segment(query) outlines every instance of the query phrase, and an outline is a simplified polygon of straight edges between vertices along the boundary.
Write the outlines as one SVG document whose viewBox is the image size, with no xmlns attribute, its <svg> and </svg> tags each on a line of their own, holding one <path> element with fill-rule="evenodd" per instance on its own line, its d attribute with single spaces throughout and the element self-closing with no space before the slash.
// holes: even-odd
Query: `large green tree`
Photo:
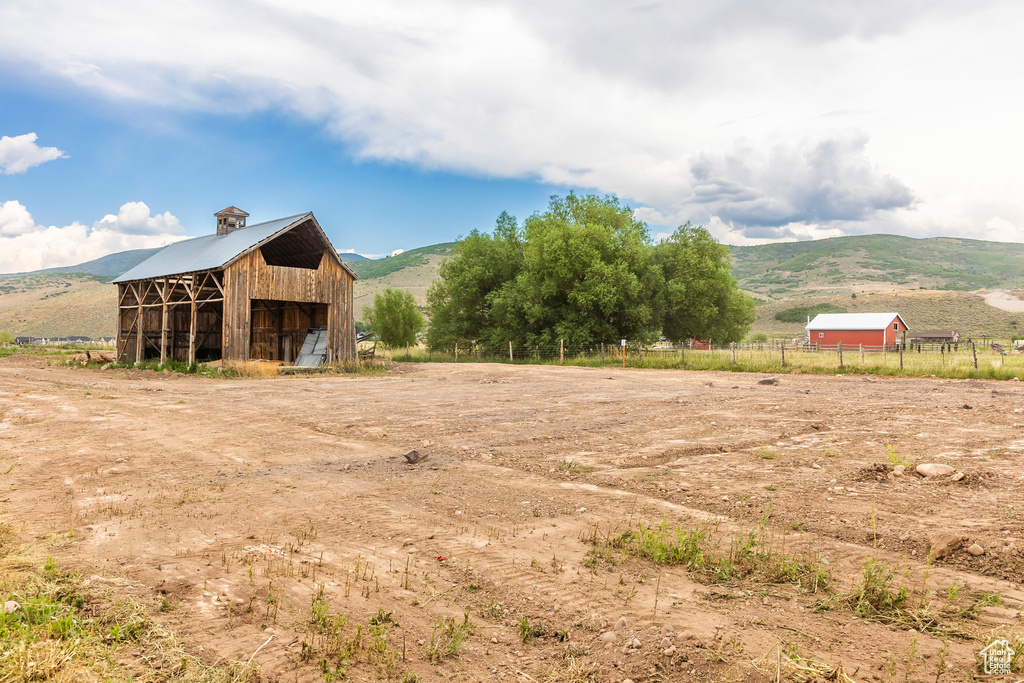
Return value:
<svg viewBox="0 0 1024 683">
<path fill-rule="evenodd" d="M 495 307 L 501 311 L 499 334 L 517 344 L 556 346 L 562 338 L 569 347 L 589 346 L 600 342 L 613 343 L 622 338 L 649 340 L 656 338 L 660 326 L 658 300 L 649 294 L 659 288 L 661 275 L 650 259 L 650 240 L 647 226 L 613 198 L 570 194 L 564 198 L 552 197 L 546 212 L 531 216 L 524 223 L 524 265 L 519 275 L 494 297 Z"/>
<path fill-rule="evenodd" d="M 372 307 L 364 307 L 363 315 L 365 324 L 376 334 L 382 344 L 389 348 L 397 348 L 416 343 L 418 333 L 423 329 L 424 321 L 416 306 L 414 297 L 408 291 L 394 289 L 390 287 L 374 295 L 374 303 Z"/>
<path fill-rule="evenodd" d="M 506 325 L 496 319 L 504 314 L 503 306 L 495 310 L 494 299 L 503 287 L 516 278 L 523 266 L 523 243 L 522 234 L 514 217 L 503 211 L 498 218 L 493 235 L 474 231 L 455 245 L 452 255 L 441 264 L 439 276 L 428 289 L 427 300 L 431 322 L 427 335 L 428 344 L 434 348 L 451 348 L 457 343 L 467 344 L 482 343 L 485 347 L 497 329 Z"/>
<path fill-rule="evenodd" d="M 723 343 L 741 340 L 754 320 L 755 311 L 752 299 L 739 289 L 731 273 L 728 247 L 719 244 L 704 227 L 690 225 L 689 221 L 653 248 L 653 259 L 664 276 L 664 287 L 661 293 L 663 308 L 662 334 L 671 341 L 676 342 L 692 338 L 707 339 Z"/>
<path fill-rule="evenodd" d="M 651 244 L 647 226 L 614 198 L 572 195 L 551 198 L 547 211 L 530 216 L 521 227 L 506 212 L 500 216 L 492 235 L 475 231 L 458 243 L 427 294 L 431 322 L 427 341 L 433 348 L 450 348 L 459 342 L 499 350 L 508 344 L 553 347 L 563 338 L 570 349 L 617 342 L 621 338 L 650 342 L 662 334 L 675 341 L 695 337 L 726 342 L 742 338 L 754 317 L 751 298 L 739 291 L 730 273 L 727 249 L 716 242 L 705 229 L 686 224 L 657 246 Z"/>
</svg>

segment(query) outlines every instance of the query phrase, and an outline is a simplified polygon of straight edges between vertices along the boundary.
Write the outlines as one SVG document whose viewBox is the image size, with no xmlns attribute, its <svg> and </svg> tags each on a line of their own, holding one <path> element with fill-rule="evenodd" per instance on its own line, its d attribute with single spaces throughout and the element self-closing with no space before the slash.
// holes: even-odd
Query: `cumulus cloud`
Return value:
<svg viewBox="0 0 1024 683">
<path fill-rule="evenodd" d="M 172 108 L 238 114 L 271 108 L 316 122 L 340 138 L 357 157 L 488 176 L 529 178 L 616 194 L 667 219 L 700 219 L 742 239 L 792 239 L 835 230 L 855 232 L 869 225 L 912 231 L 932 228 L 939 213 L 930 208 L 956 194 L 958 215 L 1016 193 L 1024 173 L 1003 151 L 1024 143 L 1015 113 L 1024 108 L 1024 96 L 1013 87 L 1024 4 L 998 1 L 892 0 L 674 2 L 599 0 L 469 2 L 465 0 L 379 0 L 373 3 L 195 0 L 161 4 L 113 0 L 37 0 L 0 4 L 0 60 L 114 99 L 134 99 Z M 995 213 L 954 229 L 965 233 L 998 217 Z M 232 26 L 232 40 L 223 39 L 224 25 Z"/>
<path fill-rule="evenodd" d="M 148 206 L 141 202 L 129 202 L 122 206 L 117 215 L 110 214 L 88 226 L 77 221 L 62 227 L 36 224 L 26 207 L 16 200 L 9 200 L 0 205 L 0 272 L 21 272 L 53 267 L 73 265 L 119 251 L 163 246 L 184 237 L 184 231 L 177 218 L 168 212 L 151 216 Z"/>
<path fill-rule="evenodd" d="M 0 174 L 15 174 L 22 173 L 33 167 L 65 156 L 61 150 L 55 147 L 41 147 L 36 144 L 38 134 L 31 132 L 17 136 L 6 136 L 0 137 Z"/>
</svg>

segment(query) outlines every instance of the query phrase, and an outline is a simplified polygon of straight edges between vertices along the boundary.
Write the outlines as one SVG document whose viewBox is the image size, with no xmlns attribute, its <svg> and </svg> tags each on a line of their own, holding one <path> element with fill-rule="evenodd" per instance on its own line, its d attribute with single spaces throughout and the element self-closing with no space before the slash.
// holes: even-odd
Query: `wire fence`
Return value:
<svg viewBox="0 0 1024 683">
<path fill-rule="evenodd" d="M 853 373 L 962 378 L 1018 379 L 1024 377 L 1024 353 L 995 344 L 984 347 L 969 342 L 956 344 L 929 343 L 890 346 L 795 344 L 779 341 L 722 344 L 648 345 L 627 341 L 625 345 L 596 345 L 574 348 L 564 345 L 519 345 L 511 343 L 504 347 L 470 344 L 441 350 L 422 346 L 388 350 L 385 355 L 395 361 L 418 362 L 481 362 L 523 364 L 557 364 L 578 366 L 743 371 L 780 373 L 798 371 L 818 374 Z"/>
</svg>

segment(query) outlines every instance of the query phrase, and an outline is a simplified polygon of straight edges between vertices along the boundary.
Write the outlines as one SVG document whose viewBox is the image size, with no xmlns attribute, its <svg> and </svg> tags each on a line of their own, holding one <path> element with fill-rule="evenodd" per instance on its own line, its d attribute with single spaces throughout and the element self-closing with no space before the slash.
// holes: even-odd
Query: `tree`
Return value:
<svg viewBox="0 0 1024 683">
<path fill-rule="evenodd" d="M 546 212 L 531 216 L 524 224 L 524 259 L 522 269 L 516 278 L 493 297 L 493 308 L 501 313 L 495 320 L 503 324 L 500 332 L 507 340 L 526 345 L 557 346 L 561 338 L 571 347 L 591 346 L 601 342 L 616 343 L 622 337 L 647 341 L 655 339 L 660 326 L 658 300 L 649 295 L 660 287 L 661 275 L 650 259 L 650 240 L 647 226 L 614 198 L 570 194 L 564 198 L 552 197 Z"/>
<path fill-rule="evenodd" d="M 457 343 L 467 344 L 478 343 L 485 347 L 508 343 L 497 330 L 507 327 L 506 323 L 496 319 L 505 314 L 503 307 L 494 308 L 494 299 L 503 287 L 516 278 L 523 266 L 523 244 L 522 235 L 515 218 L 503 211 L 498 217 L 493 235 L 474 231 L 455 245 L 452 255 L 441 264 L 439 278 L 432 283 L 426 295 L 431 322 L 427 335 L 428 344 L 433 348 L 452 348 Z"/>
<path fill-rule="evenodd" d="M 11 332 L 4 330 L 0 330 L 0 342 L 5 344 L 14 342 L 15 336 Z"/>
<path fill-rule="evenodd" d="M 397 348 L 416 343 L 417 334 L 422 330 L 424 324 L 423 319 L 417 308 L 412 294 L 407 291 L 389 288 L 375 294 L 373 307 L 364 307 L 363 313 L 364 321 L 386 348 Z"/>
<path fill-rule="evenodd" d="M 740 341 L 753 322 L 755 314 L 754 303 L 750 296 L 741 291 L 731 273 L 728 248 L 719 244 L 704 227 L 690 225 L 689 221 L 654 248 L 654 261 L 660 268 L 664 278 L 662 335 L 675 343 L 689 338 L 708 339 L 724 343 Z"/>
</svg>

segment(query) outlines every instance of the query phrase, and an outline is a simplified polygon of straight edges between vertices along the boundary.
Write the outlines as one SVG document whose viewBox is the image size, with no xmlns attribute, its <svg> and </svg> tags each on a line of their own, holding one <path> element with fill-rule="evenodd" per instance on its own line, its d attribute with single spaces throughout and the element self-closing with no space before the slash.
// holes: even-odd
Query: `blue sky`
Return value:
<svg viewBox="0 0 1024 683">
<path fill-rule="evenodd" d="M 1024 74 L 1024 4 L 1007 0 L 856 0 L 814 1 L 502 0 L 378 0 L 374 3 L 318 0 L 180 0 L 174 3 L 139 3 L 132 0 L 2 0 L 0 9 L 0 273 L 74 263 L 115 250 L 153 246 L 211 230 L 213 212 L 234 203 L 258 220 L 313 209 L 338 248 L 377 254 L 454 239 L 474 228 L 488 228 L 502 209 L 523 218 L 570 189 L 618 196 L 659 234 L 687 221 L 703 224 L 723 243 L 748 244 L 881 232 L 921 237 L 941 235 L 1024 241 L 1024 168 L 1018 160 L 1024 143 L 1024 95 L 1016 85 Z"/>
</svg>

